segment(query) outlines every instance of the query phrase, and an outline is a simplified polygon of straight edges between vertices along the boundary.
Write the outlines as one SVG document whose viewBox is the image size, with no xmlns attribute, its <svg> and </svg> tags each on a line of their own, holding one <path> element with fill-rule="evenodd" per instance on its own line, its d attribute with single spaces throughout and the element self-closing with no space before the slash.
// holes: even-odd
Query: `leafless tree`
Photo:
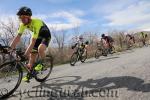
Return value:
<svg viewBox="0 0 150 100">
<path fill-rule="evenodd" d="M 17 30 L 17 26 L 14 20 L 12 19 L 14 18 L 9 18 L 6 20 L 0 20 L 0 43 L 2 43 L 4 45 L 9 45 L 10 42 L 15 35 Z M 1 56 L 1 62 L 4 62 L 6 60 L 6 56 L 8 56 L 2 53 Z"/>
<path fill-rule="evenodd" d="M 19 25 L 15 25 L 17 24 L 12 18 L 8 18 L 7 22 L 1 20 L 0 23 L 0 29 L 1 33 L 0 38 L 1 38 L 1 42 L 6 45 L 9 45 L 10 40 L 15 36 L 18 26 Z"/>
<path fill-rule="evenodd" d="M 13 18 L 8 18 L 7 21 L 8 22 L 0 20 L 0 33 L 1 31 L 0 38 L 0 42 L 1 42 L 5 45 L 9 45 L 10 44 L 10 40 L 11 42 L 12 40 L 16 35 L 19 25 L 18 21 L 16 20 L 18 19 L 14 20 Z M 32 37 L 29 35 L 27 36 L 29 37 L 24 36 L 21 42 L 21 46 L 23 44 L 24 47 L 29 40 L 27 39 Z M 28 34 L 29 32 L 30 31 L 26 31 L 25 34 Z"/>
<path fill-rule="evenodd" d="M 78 25 L 74 25 L 73 31 L 73 35 L 76 36 L 78 36 L 80 33 L 80 27 Z"/>
<path fill-rule="evenodd" d="M 70 43 L 71 46 L 72 44 L 73 43 L 77 41 L 80 34 L 80 27 L 77 23 L 73 25 L 75 26 L 72 28 L 72 37 L 70 41 L 71 45 Z"/>
<path fill-rule="evenodd" d="M 64 57 L 63 58 L 64 54 L 65 40 L 67 40 L 67 39 L 66 35 L 67 36 L 66 32 L 67 34 L 67 31 L 62 29 L 63 30 L 57 31 L 57 27 L 51 27 L 51 32 L 53 36 L 53 41 L 55 46 L 56 44 L 58 48 L 58 53 L 57 53 L 62 61 L 63 61 Z"/>
<path fill-rule="evenodd" d="M 18 21 L 16 20 L 18 19 L 13 20 L 15 19 L 10 17 L 6 20 L 0 20 L 0 42 L 1 44 L 9 46 L 11 42 L 16 35 L 19 25 Z M 24 39 L 21 39 L 20 45 L 18 47 L 24 48 L 26 44 L 29 40 L 27 39 L 30 38 L 30 35 L 28 35 L 28 38 L 26 37 L 21 37 Z M 5 60 L 5 56 L 3 55 L 2 54 L 3 60 Z M 30 33 L 28 32 L 28 31 L 24 33 L 26 34 Z"/>
</svg>

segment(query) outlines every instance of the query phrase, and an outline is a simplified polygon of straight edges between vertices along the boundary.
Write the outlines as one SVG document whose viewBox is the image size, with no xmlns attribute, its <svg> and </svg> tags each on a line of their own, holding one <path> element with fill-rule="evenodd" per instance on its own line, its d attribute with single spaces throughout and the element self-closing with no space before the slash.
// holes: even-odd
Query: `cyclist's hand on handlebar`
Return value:
<svg viewBox="0 0 150 100">
<path fill-rule="evenodd" d="M 11 53 L 15 51 L 17 49 L 13 49 L 10 47 L 8 47 L 7 50 L 8 53 Z"/>
<path fill-rule="evenodd" d="M 0 51 L 3 53 L 8 54 L 13 52 L 15 50 L 13 49 L 9 46 L 2 46 L 0 43 Z"/>
<path fill-rule="evenodd" d="M 1 49 L 3 53 L 7 54 L 11 52 L 11 48 L 6 46 L 3 46 L 2 49 Z"/>
<path fill-rule="evenodd" d="M 25 61 L 29 59 L 28 58 L 26 55 L 21 55 L 23 56 L 19 56 L 21 57 L 21 61 Z"/>
</svg>

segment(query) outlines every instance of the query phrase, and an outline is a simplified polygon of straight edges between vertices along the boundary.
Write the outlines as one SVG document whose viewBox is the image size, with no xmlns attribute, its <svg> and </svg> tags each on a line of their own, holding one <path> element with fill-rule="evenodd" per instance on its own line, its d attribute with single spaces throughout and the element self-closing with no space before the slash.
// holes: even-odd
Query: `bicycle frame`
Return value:
<svg viewBox="0 0 150 100">
<path fill-rule="evenodd" d="M 28 60 L 22 61 L 20 60 L 24 59 L 20 56 L 22 55 L 17 54 L 17 53 L 16 51 L 16 56 L 14 61 L 12 62 L 16 62 L 16 64 L 20 66 L 22 68 L 23 67 L 27 72 L 28 73 L 32 75 L 34 74 L 31 72 L 35 71 L 33 70 L 35 66 L 34 67 L 33 65 L 31 70 L 28 68 L 27 67 L 24 63 L 26 63 L 24 62 Z M 37 54 L 38 54 L 38 53 L 37 52 Z"/>
<path fill-rule="evenodd" d="M 32 67 L 32 70 L 30 70 L 26 66 L 25 64 L 26 64 L 27 59 L 25 59 L 25 57 L 23 56 L 24 52 L 22 52 L 22 50 L 19 51 L 15 50 L 13 52 L 11 50 L 9 50 L 9 48 L 7 49 L 8 48 L 0 47 L 0 52 L 2 50 L 2 51 L 6 51 L 6 52 L 2 52 L 6 54 L 10 54 L 12 56 L 13 59 L 10 59 L 11 60 L 2 64 L 1 66 L 2 69 L 1 71 L 3 71 L 3 68 L 7 67 L 7 64 L 12 70 L 9 70 L 6 72 L 6 75 L 9 75 L 9 72 L 10 72 L 10 75 L 13 75 L 14 71 L 18 73 L 14 73 L 17 74 L 17 75 L 14 76 L 19 76 L 17 78 L 16 84 L 14 84 L 14 86 L 12 86 L 13 88 L 9 90 L 8 92 L 2 95 L 0 95 L 0 99 L 9 97 L 11 95 L 15 92 L 15 90 L 19 87 L 20 84 L 23 76 L 23 67 L 27 71 L 30 78 L 34 77 L 36 79 L 36 81 L 41 82 L 45 81 L 49 76 L 52 70 L 53 67 L 53 59 L 50 59 L 50 64 L 48 68 L 49 68 L 49 71 L 47 71 L 48 73 L 47 74 L 44 73 L 45 75 L 44 77 L 42 76 L 42 78 L 41 77 L 39 77 L 39 74 L 43 74 L 43 72 L 41 73 L 39 72 L 38 71 L 36 72 L 36 70 L 34 70 L 34 68 L 35 66 Z M 14 71 L 12 71 L 13 69 L 12 68 L 14 68 Z M 11 72 L 13 72 L 13 73 L 11 74 Z M 30 82 L 29 80 L 28 82 Z M 42 70 L 45 71 L 45 70 Z M 5 75 L 4 76 L 5 77 Z M 9 51 L 8 50 L 9 50 Z M 8 73 L 8 74 L 7 74 Z M 7 88 L 7 87 L 6 88 Z"/>
<path fill-rule="evenodd" d="M 75 52 L 75 54 L 76 52 L 78 57 L 77 60 L 81 60 L 79 59 L 81 58 L 83 53 L 82 52 L 81 50 L 85 49 L 83 48 L 78 47 Z"/>
<path fill-rule="evenodd" d="M 16 61 L 17 62 L 17 66 L 18 64 L 20 68 L 21 67 L 22 69 L 22 67 L 29 73 L 31 73 L 31 71 L 25 66 L 26 65 L 22 63 L 24 62 L 18 61 L 20 62 Z"/>
<path fill-rule="evenodd" d="M 16 62 L 14 63 L 18 66 L 19 64 L 19 68 L 20 66 L 22 70 L 22 66 L 28 73 L 32 73 L 25 65 L 23 62 L 24 62 L 27 60 L 23 61 L 21 60 L 25 58 L 22 57 L 25 57 L 21 55 L 25 52 L 14 50 L 16 51 L 11 52 L 7 52 L 8 55 L 9 53 L 10 58 L 14 58 L 12 59 L 14 60 L 10 59 L 10 62 Z M 2 46 L 1 50 L 2 49 L 3 52 L 5 49 L 6 48 L 10 48 L 7 46 Z"/>
</svg>

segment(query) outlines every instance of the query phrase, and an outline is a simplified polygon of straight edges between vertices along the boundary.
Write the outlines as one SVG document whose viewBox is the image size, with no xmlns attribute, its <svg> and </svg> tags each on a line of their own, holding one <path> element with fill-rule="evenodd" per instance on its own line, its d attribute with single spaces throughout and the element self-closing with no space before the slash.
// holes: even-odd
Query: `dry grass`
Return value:
<svg viewBox="0 0 150 100">
<path fill-rule="evenodd" d="M 71 55 L 73 54 L 74 50 L 71 49 L 71 47 L 66 47 L 63 49 L 59 50 L 56 48 L 49 48 L 48 50 L 48 54 L 53 55 L 54 59 L 54 64 L 61 64 L 68 63 L 70 60 Z M 113 40 L 115 40 L 114 45 L 117 52 L 121 52 L 126 50 L 128 49 L 127 47 L 126 40 L 124 34 L 120 33 L 121 34 L 116 34 L 111 36 L 115 39 Z M 94 57 L 95 52 L 97 48 L 96 43 L 94 44 L 90 44 L 87 49 L 88 53 L 88 58 Z M 135 39 L 136 43 L 134 44 L 133 45 L 132 49 L 133 48 L 142 47 L 142 43 L 140 39 L 139 38 L 135 36 L 136 37 Z M 147 39 L 147 43 L 149 44 L 150 43 L 150 39 Z"/>
</svg>

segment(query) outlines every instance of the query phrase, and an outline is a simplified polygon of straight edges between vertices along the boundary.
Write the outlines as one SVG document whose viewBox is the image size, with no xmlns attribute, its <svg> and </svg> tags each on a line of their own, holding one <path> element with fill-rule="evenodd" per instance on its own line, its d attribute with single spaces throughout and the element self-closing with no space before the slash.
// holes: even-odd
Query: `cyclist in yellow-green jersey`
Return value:
<svg viewBox="0 0 150 100">
<path fill-rule="evenodd" d="M 146 46 L 146 40 L 148 36 L 146 33 L 142 32 L 140 32 L 141 37 L 140 35 L 141 39 L 141 40 L 144 46 Z"/>
<path fill-rule="evenodd" d="M 30 8 L 23 6 L 25 7 L 21 7 L 18 11 L 17 14 L 19 18 L 19 19 L 21 22 L 19 27 L 17 36 L 14 39 L 11 44 L 11 48 L 14 49 L 19 42 L 23 33 L 25 29 L 27 29 L 31 31 L 32 31 L 32 37 L 29 45 L 27 49 L 26 50 L 24 55 L 29 58 L 29 63 L 27 65 L 28 69 L 31 70 L 32 70 L 33 65 L 35 62 L 35 60 L 37 56 L 38 53 L 41 59 L 44 59 L 45 55 L 45 51 L 48 46 L 51 39 L 51 34 L 48 28 L 45 23 L 41 20 L 39 19 L 31 18 L 32 14 L 32 12 Z M 27 81 L 28 81 L 28 77 L 24 77 L 24 80 Z M 39 69 L 40 71 L 40 68 L 34 68 L 38 70 Z"/>
</svg>

